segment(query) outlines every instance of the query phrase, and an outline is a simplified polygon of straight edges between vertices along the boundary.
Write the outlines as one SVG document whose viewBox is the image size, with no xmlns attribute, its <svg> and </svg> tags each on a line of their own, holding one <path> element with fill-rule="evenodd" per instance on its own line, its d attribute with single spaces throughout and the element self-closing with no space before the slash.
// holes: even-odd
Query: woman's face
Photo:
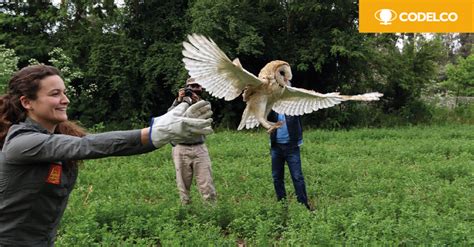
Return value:
<svg viewBox="0 0 474 247">
<path fill-rule="evenodd" d="M 26 100 L 27 104 L 23 104 L 28 113 L 28 116 L 40 124 L 51 132 L 53 132 L 57 124 L 68 119 L 66 111 L 69 103 L 69 101 L 65 93 L 66 88 L 63 80 L 57 74 L 43 78 L 40 82 L 40 85 L 36 100 Z"/>
</svg>

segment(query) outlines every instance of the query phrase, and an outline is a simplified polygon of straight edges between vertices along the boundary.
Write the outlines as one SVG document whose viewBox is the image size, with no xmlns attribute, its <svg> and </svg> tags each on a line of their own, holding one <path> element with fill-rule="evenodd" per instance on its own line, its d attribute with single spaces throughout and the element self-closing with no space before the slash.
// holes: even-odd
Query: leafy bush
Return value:
<svg viewBox="0 0 474 247">
<path fill-rule="evenodd" d="M 466 103 L 468 104 L 463 104 L 459 105 L 453 109 L 444 108 L 440 107 L 433 107 L 432 110 L 433 114 L 433 118 L 432 122 L 436 124 L 462 123 L 467 124 L 474 124 L 474 104 L 470 103 Z"/>
</svg>

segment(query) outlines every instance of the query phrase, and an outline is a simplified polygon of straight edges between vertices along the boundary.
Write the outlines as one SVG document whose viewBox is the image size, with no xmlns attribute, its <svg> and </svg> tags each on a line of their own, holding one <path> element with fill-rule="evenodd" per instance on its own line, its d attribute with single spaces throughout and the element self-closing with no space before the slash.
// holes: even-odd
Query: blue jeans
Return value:
<svg viewBox="0 0 474 247">
<path fill-rule="evenodd" d="M 304 177 L 302 172 L 300 154 L 300 147 L 292 145 L 284 144 L 272 144 L 271 150 L 272 166 L 272 175 L 277 198 L 279 200 L 286 198 L 286 193 L 284 183 L 284 169 L 285 161 L 287 162 L 297 197 L 297 201 L 303 204 L 307 207 L 309 207 L 308 202 Z"/>
</svg>

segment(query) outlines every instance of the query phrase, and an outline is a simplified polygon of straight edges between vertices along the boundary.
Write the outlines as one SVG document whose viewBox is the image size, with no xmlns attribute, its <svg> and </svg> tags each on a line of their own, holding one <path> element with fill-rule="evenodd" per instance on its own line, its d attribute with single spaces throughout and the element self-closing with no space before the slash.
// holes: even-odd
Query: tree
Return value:
<svg viewBox="0 0 474 247">
<path fill-rule="evenodd" d="M 474 40 L 474 34 L 470 33 L 460 33 L 459 36 L 459 44 L 460 42 L 459 54 L 464 58 L 466 58 L 472 53 Z"/>
<path fill-rule="evenodd" d="M 139 43 L 126 37 L 109 34 L 103 38 L 102 42 L 93 44 L 89 60 L 84 71 L 84 78 L 79 88 L 79 96 L 87 92 L 85 96 L 75 100 L 80 101 L 77 111 L 71 114 L 76 118 L 88 126 L 101 122 L 106 122 L 116 126 L 131 127 L 135 124 L 142 123 L 143 119 L 149 118 L 149 112 L 144 112 L 140 110 L 144 100 L 142 96 L 144 90 L 143 83 L 143 78 L 141 74 L 141 67 L 143 63 L 143 51 Z"/>
<path fill-rule="evenodd" d="M 0 18 L 1 22 L 0 31 L 0 43 L 10 48 L 14 48 L 19 58 L 20 67 L 27 65 L 27 59 L 34 58 L 40 61 L 47 61 L 48 57 L 48 53 L 54 46 L 54 34 L 58 18 L 58 9 L 53 6 L 49 1 L 11 1 L 10 3 L 2 5 L 0 9 Z"/>
<path fill-rule="evenodd" d="M 387 43 L 383 41 L 378 44 L 384 49 L 378 49 L 377 55 L 371 67 L 376 68 L 376 74 L 374 74 L 383 84 L 384 91 L 383 106 L 384 112 L 395 114 L 411 122 L 415 122 L 424 119 L 428 118 L 430 114 L 420 97 L 425 88 L 436 81 L 438 73 L 438 68 L 437 61 L 442 58 L 443 48 L 439 39 L 433 39 L 427 40 L 423 35 L 415 34 L 401 34 L 402 48 L 395 47 L 392 42 L 397 42 L 398 38 L 392 40 Z"/>
<path fill-rule="evenodd" d="M 150 115 L 159 115 L 165 113 L 173 100 L 179 88 L 183 86 L 187 77 L 187 73 L 183 66 L 181 59 L 182 42 L 186 36 L 189 19 L 185 12 L 188 8 L 188 0 L 151 1 L 132 0 L 127 0 L 123 13 L 121 24 L 124 37 L 135 42 L 140 48 L 141 55 L 140 60 L 137 64 L 141 79 L 136 82 L 141 89 L 140 96 L 141 101 L 138 107 L 142 113 L 141 116 L 142 121 L 147 121 Z"/>
<path fill-rule="evenodd" d="M 224 0 L 175 0 L 159 1 L 125 0 L 125 7 L 117 7 L 113 0 L 63 0 L 58 8 L 47 1 L 18 1 L 0 6 L 0 42 L 13 49 L 19 58 L 19 68 L 27 65 L 30 57 L 40 63 L 56 63 L 65 70 L 83 72 L 82 76 L 72 73 L 66 75 L 67 83 L 73 87 L 77 96 L 71 108 L 71 117 L 79 119 L 87 126 L 102 122 L 123 127 L 146 121 L 150 115 L 163 114 L 188 76 L 181 60 L 182 42 L 189 33 L 197 32 L 211 37 L 230 58 L 239 58 L 244 68 L 256 75 L 267 62 L 278 59 L 287 61 L 293 68 L 293 86 L 324 92 L 337 91 L 348 94 L 378 91 L 385 93 L 381 103 L 373 104 L 347 104 L 310 114 L 317 126 L 329 119 L 332 126 L 352 125 L 359 118 L 371 118 L 374 109 L 399 115 L 403 111 L 416 108 L 422 89 L 443 79 L 437 71 L 449 62 L 440 55 L 440 42 L 438 38 L 427 40 L 416 34 L 362 34 L 358 32 L 358 1 L 290 0 L 244 0 L 240 1 Z M 245 104 L 240 99 L 230 102 L 211 98 L 215 111 L 215 122 L 233 129 L 238 123 Z M 472 35 L 459 34 L 450 36 L 441 36 L 446 47 L 445 54 L 453 59 L 462 54 L 472 45 Z M 402 50 L 397 44 L 401 39 L 404 43 Z M 460 45 L 458 50 L 451 40 Z M 52 52 L 55 47 L 63 49 Z M 62 57 L 62 62 L 53 59 Z"/>
<path fill-rule="evenodd" d="M 474 96 L 474 53 L 465 58 L 459 57 L 457 64 L 449 64 L 447 68 L 447 80 L 443 83 L 449 90 L 453 91 L 456 97 L 463 96 Z"/>
<path fill-rule="evenodd" d="M 4 45 L 0 45 L 0 92 L 1 94 L 6 93 L 6 90 L 8 82 L 14 72 L 18 69 L 17 66 L 19 59 L 16 55 L 14 50 L 6 48 Z"/>
</svg>

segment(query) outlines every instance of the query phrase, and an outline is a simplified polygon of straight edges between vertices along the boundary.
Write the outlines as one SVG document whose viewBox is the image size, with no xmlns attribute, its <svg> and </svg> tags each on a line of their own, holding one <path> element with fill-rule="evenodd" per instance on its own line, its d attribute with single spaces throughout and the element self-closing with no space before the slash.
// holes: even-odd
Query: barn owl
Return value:
<svg viewBox="0 0 474 247">
<path fill-rule="evenodd" d="M 257 77 L 243 68 L 238 59 L 231 61 L 213 40 L 197 34 L 188 35 L 188 41 L 183 41 L 183 62 L 191 77 L 212 95 L 230 101 L 243 94 L 243 100 L 247 103 L 237 130 L 246 129 L 257 127 L 260 123 L 270 133 L 281 126 L 282 122 L 274 123 L 267 120 L 270 110 L 287 115 L 303 115 L 324 108 L 328 108 L 347 100 L 368 101 L 378 100 L 383 94 L 375 92 L 356 95 L 341 95 L 337 92 L 324 94 L 313 91 L 291 86 L 292 73 L 289 63 L 280 60 L 272 61 L 264 66 Z"/>
</svg>

